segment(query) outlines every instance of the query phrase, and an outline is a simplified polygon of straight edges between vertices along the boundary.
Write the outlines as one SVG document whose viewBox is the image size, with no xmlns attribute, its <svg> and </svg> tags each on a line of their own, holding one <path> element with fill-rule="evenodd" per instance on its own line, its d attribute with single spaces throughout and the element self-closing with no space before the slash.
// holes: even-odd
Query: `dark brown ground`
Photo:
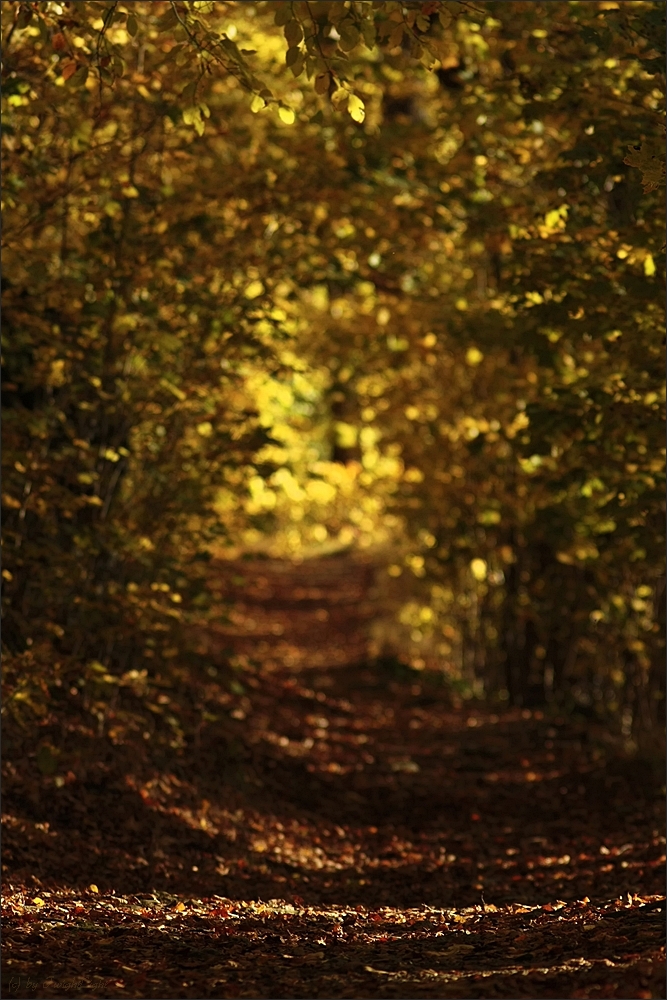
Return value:
<svg viewBox="0 0 667 1000">
<path fill-rule="evenodd" d="M 333 671 L 251 673 L 244 678 L 245 693 L 224 696 L 212 685 L 208 702 L 218 700 L 219 720 L 209 722 L 193 752 L 160 754 L 141 746 L 118 746 L 79 731 L 66 737 L 61 780 L 41 775 L 30 756 L 35 734 L 8 733 L 3 804 L 4 947 L 3 996 L 328 998 L 347 997 L 664 998 L 665 881 L 663 768 L 624 756 L 600 729 L 534 713 L 449 707 L 441 689 L 390 678 L 368 668 L 340 668 Z"/>
</svg>

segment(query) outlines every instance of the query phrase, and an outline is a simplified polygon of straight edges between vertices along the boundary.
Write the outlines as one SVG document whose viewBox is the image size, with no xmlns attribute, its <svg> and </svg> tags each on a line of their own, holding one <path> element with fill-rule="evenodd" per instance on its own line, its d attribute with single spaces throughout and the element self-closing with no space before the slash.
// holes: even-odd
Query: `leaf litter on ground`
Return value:
<svg viewBox="0 0 667 1000">
<path fill-rule="evenodd" d="M 370 667 L 301 672 L 249 670 L 232 703 L 225 701 L 228 723 L 207 725 L 194 749 L 159 757 L 144 742 L 103 749 L 101 738 L 91 734 L 86 753 L 64 784 L 15 753 L 6 760 L 3 858 L 4 992 L 30 996 L 164 997 L 664 997 L 664 813 L 661 791 L 650 768 L 626 757 L 591 723 L 514 709 L 492 711 L 476 704 L 453 708 L 442 689 L 411 681 L 396 682 Z M 62 768 L 75 759 L 64 745 Z"/>
</svg>

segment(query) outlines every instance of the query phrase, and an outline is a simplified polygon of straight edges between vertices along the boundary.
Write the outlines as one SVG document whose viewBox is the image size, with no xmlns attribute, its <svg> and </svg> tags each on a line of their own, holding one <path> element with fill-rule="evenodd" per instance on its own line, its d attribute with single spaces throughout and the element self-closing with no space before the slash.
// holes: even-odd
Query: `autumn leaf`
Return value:
<svg viewBox="0 0 667 1000">
<path fill-rule="evenodd" d="M 61 74 L 64 80 L 66 81 L 73 77 L 77 71 L 78 67 L 77 63 L 73 61 L 67 63 L 62 67 Z"/>
<path fill-rule="evenodd" d="M 664 141 L 654 140 L 646 140 L 638 146 L 628 146 L 629 153 L 624 157 L 623 163 L 640 170 L 642 174 L 642 182 L 645 193 L 649 193 L 664 186 L 665 178 L 665 158 Z"/>
<path fill-rule="evenodd" d="M 331 78 L 328 73 L 318 74 L 315 80 L 315 89 L 318 94 L 323 94 L 327 92 L 330 86 Z"/>
<path fill-rule="evenodd" d="M 363 102 L 356 94 L 350 94 L 347 103 L 347 109 L 350 116 L 355 122 L 362 123 L 365 117 L 365 107 Z"/>
</svg>

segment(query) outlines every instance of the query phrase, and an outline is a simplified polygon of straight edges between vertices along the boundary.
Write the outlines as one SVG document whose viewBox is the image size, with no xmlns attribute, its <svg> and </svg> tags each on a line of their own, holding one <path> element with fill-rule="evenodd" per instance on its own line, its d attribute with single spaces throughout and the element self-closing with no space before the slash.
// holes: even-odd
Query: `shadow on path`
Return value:
<svg viewBox="0 0 667 1000">
<path fill-rule="evenodd" d="M 197 750 L 161 761 L 134 748 L 113 748 L 91 738 L 80 773 L 62 787 L 34 774 L 16 751 L 5 775 L 3 866 L 6 887 L 5 974 L 34 975 L 38 962 L 59 976 L 89 968 L 89 975 L 116 976 L 123 986 L 86 987 L 85 995 L 298 997 L 371 996 L 658 996 L 664 921 L 658 909 L 664 892 L 664 804 L 659 782 L 645 763 L 623 759 L 596 728 L 520 711 L 493 713 L 475 706 L 453 712 L 440 690 L 389 680 L 371 669 L 349 668 L 322 677 L 318 672 L 250 674 L 230 718 L 204 730 Z M 44 986 L 32 996 L 67 995 Z"/>
</svg>

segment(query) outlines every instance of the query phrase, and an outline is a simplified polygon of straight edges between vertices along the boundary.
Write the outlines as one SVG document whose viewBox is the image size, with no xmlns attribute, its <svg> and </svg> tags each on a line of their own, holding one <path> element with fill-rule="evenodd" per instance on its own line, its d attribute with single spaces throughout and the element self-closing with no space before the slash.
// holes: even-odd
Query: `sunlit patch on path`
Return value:
<svg viewBox="0 0 667 1000">
<path fill-rule="evenodd" d="M 223 898 L 183 898 L 165 893 L 127 895 L 103 894 L 93 885 L 84 890 L 28 892 L 9 885 L 3 902 L 6 931 L 5 989 L 18 982 L 34 983 L 33 996 L 49 996 L 57 983 L 85 983 L 86 995 L 157 997 L 169 982 L 174 995 L 210 997 L 217 996 L 401 996 L 394 988 L 420 996 L 440 996 L 443 985 L 447 996 L 553 996 L 559 985 L 569 997 L 616 996 L 658 997 L 665 963 L 662 948 L 665 896 L 637 897 L 596 906 L 584 901 L 539 905 L 478 906 L 455 909 L 342 906 L 313 906 L 277 899 L 261 902 Z"/>
</svg>

